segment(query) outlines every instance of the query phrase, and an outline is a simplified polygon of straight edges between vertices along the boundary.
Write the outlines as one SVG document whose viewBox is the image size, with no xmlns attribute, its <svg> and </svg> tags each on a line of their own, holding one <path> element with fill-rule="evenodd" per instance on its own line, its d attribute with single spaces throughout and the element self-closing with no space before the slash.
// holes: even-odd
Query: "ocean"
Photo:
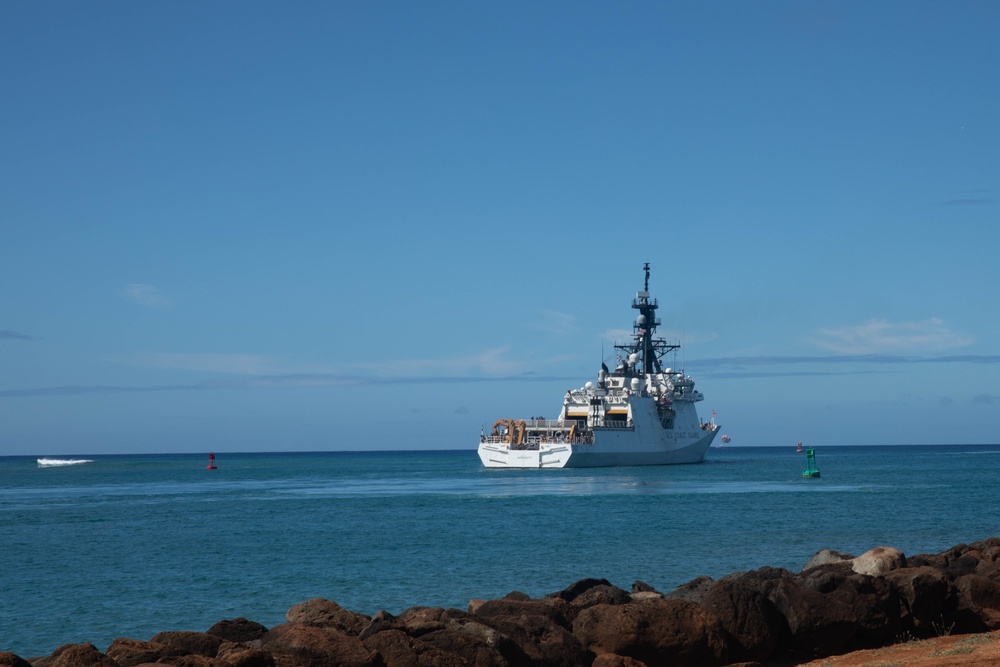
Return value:
<svg viewBox="0 0 1000 667">
<path fill-rule="evenodd" d="M 818 549 L 829 548 L 857 555 L 879 545 L 900 547 L 906 554 L 929 553 L 999 534 L 1000 500 L 993 492 L 1000 469 L 1000 445 L 982 446 L 845 446 L 816 448 L 820 479 L 804 479 L 805 457 L 792 448 L 713 447 L 704 463 L 680 466 L 538 471 L 485 470 L 474 451 L 311 453 L 216 453 L 217 470 L 206 470 L 207 454 L 57 457 L 90 460 L 76 465 L 39 466 L 34 457 L 0 457 L 0 592 L 0 647 L 27 658 L 48 654 L 63 643 L 92 642 L 102 651 L 118 636 L 145 640 L 161 630 L 205 630 L 219 620 L 243 616 L 270 627 L 282 622 L 288 607 L 313 597 L 326 597 L 349 609 L 371 615 L 381 609 L 397 614 L 412 605 L 466 608 L 471 598 L 496 598 L 516 590 L 536 597 L 557 591 L 584 577 L 605 578 L 626 590 L 638 579 L 665 593 L 699 575 L 719 576 L 769 565 L 798 571 Z"/>
</svg>

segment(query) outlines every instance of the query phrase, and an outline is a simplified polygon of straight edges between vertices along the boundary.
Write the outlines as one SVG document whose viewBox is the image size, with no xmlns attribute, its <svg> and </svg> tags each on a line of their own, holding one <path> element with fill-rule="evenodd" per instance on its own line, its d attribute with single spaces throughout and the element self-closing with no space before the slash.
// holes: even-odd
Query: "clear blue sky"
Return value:
<svg viewBox="0 0 1000 667">
<path fill-rule="evenodd" d="M 630 304 L 648 260 L 665 336 L 684 343 L 684 364 L 735 445 L 1000 442 L 1000 320 L 997 255 L 1000 245 L 1000 5 L 993 2 L 367 2 L 263 3 L 241 2 L 7 2 L 0 11 L 0 454 L 475 448 L 481 426 L 502 417 L 556 416 L 565 390 L 595 378 L 601 359 L 632 325 Z"/>
</svg>

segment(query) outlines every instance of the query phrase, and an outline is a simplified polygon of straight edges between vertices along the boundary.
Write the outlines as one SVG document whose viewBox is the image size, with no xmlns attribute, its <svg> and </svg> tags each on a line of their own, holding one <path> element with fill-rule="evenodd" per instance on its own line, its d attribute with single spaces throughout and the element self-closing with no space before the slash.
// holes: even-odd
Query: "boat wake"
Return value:
<svg viewBox="0 0 1000 667">
<path fill-rule="evenodd" d="M 64 459 L 42 458 L 37 458 L 37 465 L 40 467 L 50 467 L 76 465 L 90 463 L 94 460 L 86 459 Z"/>
</svg>

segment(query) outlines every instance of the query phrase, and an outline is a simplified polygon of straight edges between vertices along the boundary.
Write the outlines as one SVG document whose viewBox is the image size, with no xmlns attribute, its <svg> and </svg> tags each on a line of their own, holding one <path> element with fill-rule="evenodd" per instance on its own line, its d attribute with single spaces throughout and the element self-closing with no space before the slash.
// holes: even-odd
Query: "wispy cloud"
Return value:
<svg viewBox="0 0 1000 667">
<path fill-rule="evenodd" d="M 537 311 L 538 316 L 535 320 L 535 326 L 539 329 L 552 333 L 561 335 L 571 333 L 577 329 L 575 316 L 555 310 L 542 309 Z"/>
<path fill-rule="evenodd" d="M 502 377 L 534 373 L 565 360 L 560 356 L 537 360 L 513 359 L 509 357 L 509 347 L 499 347 L 470 354 L 451 357 L 370 361 L 338 365 L 289 361 L 279 357 L 262 354 L 228 353 L 153 353 L 132 355 L 124 358 L 125 363 L 141 367 L 261 377 L 293 378 L 321 378 L 334 377 L 345 378 L 368 377 L 378 378 L 465 377 Z"/>
<path fill-rule="evenodd" d="M 947 206 L 974 206 L 987 205 L 995 203 L 996 199 L 992 197 L 982 196 L 985 195 L 990 195 L 994 192 L 990 189 L 980 188 L 957 193 L 964 196 L 962 196 L 940 202 L 940 205 Z"/>
<path fill-rule="evenodd" d="M 986 205 L 995 203 L 996 199 L 986 198 L 959 198 L 943 201 L 941 205 L 948 206 L 973 206 Z"/>
<path fill-rule="evenodd" d="M 241 372 L 256 367 L 269 367 L 275 362 L 262 355 L 174 355 L 174 368 L 228 369 L 232 376 L 185 384 L 138 386 L 114 385 L 72 385 L 0 390 L 0 398 L 187 391 L 207 391 L 337 387 L 342 386 L 414 385 L 498 383 L 527 383 L 559 381 L 576 382 L 580 377 L 524 371 L 524 364 L 496 359 L 506 348 L 468 357 L 463 363 L 424 360 L 407 365 L 409 373 L 385 372 L 390 366 L 335 373 L 273 373 L 253 374 Z M 714 378 L 753 379 L 768 377 L 794 377 L 860 375 L 886 372 L 881 366 L 934 363 L 1000 364 L 1000 355 L 964 355 L 925 357 L 896 355 L 817 355 L 813 356 L 751 356 L 696 359 L 690 362 L 691 369 L 697 373 Z M 515 372 L 494 375 L 470 374 L 469 370 L 482 368 L 509 369 Z M 971 399 L 978 404 L 992 404 L 1000 400 L 999 396 L 980 394 Z M 166 354 L 160 361 L 168 363 Z M 246 357 L 243 365 L 237 360 Z"/>
<path fill-rule="evenodd" d="M 947 206 L 982 206 L 986 204 L 991 204 L 997 201 L 994 199 L 975 199 L 969 198 L 967 199 L 950 199 L 947 201 L 941 203 Z"/>
<path fill-rule="evenodd" d="M 245 375 L 256 375 L 289 371 L 273 357 L 258 354 L 210 353 L 153 353 L 137 355 L 128 358 L 128 362 L 134 365 L 154 368 Z"/>
<path fill-rule="evenodd" d="M 33 336 L 10 330 L 0 330 L 0 340 L 10 340 L 33 341 L 38 339 Z"/>
<path fill-rule="evenodd" d="M 185 391 L 311 388 L 346 386 L 405 384 L 418 385 L 429 384 L 536 382 L 549 382 L 555 380 L 574 380 L 579 378 L 545 375 L 526 375 L 491 377 L 446 376 L 440 375 L 405 378 L 366 376 L 344 376 L 332 374 L 296 374 L 292 375 L 269 375 L 242 377 L 186 384 L 142 386 L 110 385 L 73 385 L 0 390 L 0 398 L 62 396 Z"/>
<path fill-rule="evenodd" d="M 921 321 L 892 323 L 886 320 L 872 320 L 863 324 L 837 328 L 820 329 L 811 341 L 818 346 L 838 354 L 853 355 L 916 351 L 929 352 L 946 350 L 971 345 L 975 340 L 950 330 L 940 318 L 932 318 Z"/>
<path fill-rule="evenodd" d="M 534 371 L 550 362 L 532 362 L 507 358 L 509 347 L 499 347 L 472 354 L 446 358 L 437 358 L 398 360 L 358 365 L 361 369 L 383 375 L 391 374 L 397 376 L 405 377 L 446 375 L 451 376 L 463 376 L 476 375 L 499 376 L 515 375 Z"/>
<path fill-rule="evenodd" d="M 609 346 L 616 342 L 620 343 L 635 340 L 635 332 L 630 329 L 617 328 L 607 330 L 601 334 L 601 338 L 609 344 Z"/>
<path fill-rule="evenodd" d="M 714 378 L 737 379 L 752 379 L 770 377 L 788 377 L 866 375 L 891 372 L 893 367 L 914 364 L 1000 364 L 1000 355 L 965 355 L 931 356 L 875 354 L 863 355 L 798 355 L 778 356 L 770 355 L 694 359 L 689 365 L 703 375 Z M 990 396 L 983 393 L 976 402 L 985 402 Z"/>
<path fill-rule="evenodd" d="M 137 283 L 133 283 L 126 285 L 123 291 L 123 296 L 128 300 L 148 308 L 155 309 L 160 309 L 170 307 L 173 301 L 170 297 L 164 294 L 157 288 L 149 284 Z"/>
<path fill-rule="evenodd" d="M 853 364 L 889 365 L 900 364 L 927 363 L 964 363 L 993 364 L 1000 363 L 1000 355 L 975 355 L 919 356 L 872 354 L 870 355 L 791 355 L 787 356 L 773 355 L 708 358 L 700 359 L 692 363 L 704 368 L 730 367 L 735 368 L 790 365 L 822 365 L 841 366 Z"/>
</svg>

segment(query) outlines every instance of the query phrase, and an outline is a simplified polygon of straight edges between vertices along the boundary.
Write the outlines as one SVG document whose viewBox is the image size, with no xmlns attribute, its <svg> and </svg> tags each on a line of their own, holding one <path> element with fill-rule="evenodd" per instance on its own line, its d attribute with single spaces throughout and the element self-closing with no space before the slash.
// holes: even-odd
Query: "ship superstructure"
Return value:
<svg viewBox="0 0 1000 667">
<path fill-rule="evenodd" d="M 683 371 L 664 366 L 664 356 L 681 348 L 654 335 L 660 322 L 656 317 L 657 301 L 649 296 L 649 266 L 646 262 L 644 287 L 632 301 L 632 308 L 639 311 L 634 323 L 632 341 L 626 344 L 616 344 L 618 363 L 612 372 L 603 361 L 595 383 L 589 381 L 581 388 L 566 392 L 558 419 L 500 419 L 495 422 L 490 433 L 483 429 L 478 452 L 484 466 L 494 468 L 546 468 L 676 464 L 701 462 L 719 429 L 713 420 L 706 422 L 699 419 L 695 404 L 703 399 L 692 378 Z"/>
</svg>

